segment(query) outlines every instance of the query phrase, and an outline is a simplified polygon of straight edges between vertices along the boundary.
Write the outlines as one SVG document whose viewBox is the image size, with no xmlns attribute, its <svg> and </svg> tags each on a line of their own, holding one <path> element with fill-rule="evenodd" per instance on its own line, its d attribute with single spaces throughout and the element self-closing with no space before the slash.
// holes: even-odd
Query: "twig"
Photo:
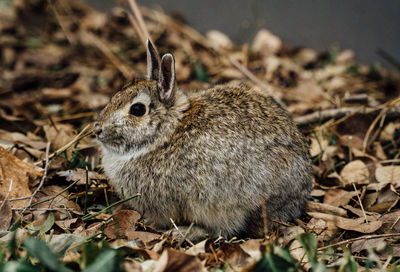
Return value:
<svg viewBox="0 0 400 272">
<path fill-rule="evenodd" d="M 354 183 L 352 183 L 354 189 L 357 195 L 358 200 L 363 214 L 365 219 L 366 223 L 370 223 L 369 222 L 366 215 L 362 202 L 357 189 Z"/>
<path fill-rule="evenodd" d="M 82 221 L 87 221 L 99 215 L 100 214 L 105 212 L 113 207 L 123 203 L 137 197 L 141 195 L 141 194 L 138 193 L 138 194 L 132 196 L 125 199 L 120 200 L 101 210 L 93 214 L 87 215 L 82 217 Z"/>
<path fill-rule="evenodd" d="M 39 185 L 32 195 L 31 196 L 28 205 L 23 209 L 22 214 L 24 214 L 28 208 L 30 208 L 32 204 L 32 202 L 37 193 L 41 190 L 47 177 L 47 175 L 49 164 L 49 156 L 50 146 L 50 142 L 47 142 L 46 148 L 45 159 L 45 164 L 44 173 Z"/>
<path fill-rule="evenodd" d="M 262 204 L 262 208 L 263 226 L 264 236 L 268 241 L 269 239 L 269 231 L 268 226 L 267 209 L 267 205 L 265 197 L 263 197 Z"/>
<path fill-rule="evenodd" d="M 70 247 L 66 249 L 66 253 L 67 252 L 80 246 L 84 244 L 90 240 L 91 240 L 101 234 L 102 234 L 102 232 L 98 232 L 96 233 L 85 238 L 86 239 L 82 242 Z"/>
<path fill-rule="evenodd" d="M 189 226 L 183 237 L 183 239 L 178 243 L 178 247 L 180 247 L 184 240 L 185 242 L 185 240 L 192 246 L 194 246 L 194 244 L 187 238 L 188 236 L 191 232 L 194 225 L 193 221 Z"/>
<path fill-rule="evenodd" d="M 51 8 L 64 34 L 68 41 L 71 45 L 74 45 L 73 39 L 71 37 L 69 32 L 65 26 L 58 13 L 54 5 L 51 0 L 48 0 L 49 4 L 50 4 L 50 8 Z"/>
<path fill-rule="evenodd" d="M 126 79 L 131 79 L 133 75 L 133 70 L 129 66 L 124 64 L 112 51 L 106 43 L 96 36 L 82 29 L 81 32 L 84 38 L 86 38 L 93 46 L 98 48 L 111 62 L 121 73 Z M 79 23 L 78 21 L 67 4 L 62 1 L 64 6 L 65 10 L 75 23 Z M 56 17 L 62 29 L 62 22 L 61 17 L 57 16 Z M 54 8 L 55 14 L 57 14 L 55 7 Z"/>
<path fill-rule="evenodd" d="M 294 121 L 299 125 L 306 125 L 318 122 L 324 122 L 330 119 L 336 119 L 341 118 L 347 115 L 358 113 L 370 114 L 374 113 L 378 113 L 382 111 L 382 108 L 376 108 L 354 107 L 344 107 L 337 109 L 330 109 L 321 111 L 317 111 L 310 114 L 294 118 Z M 395 118 L 400 116 L 400 107 L 394 107 L 387 112 L 388 118 Z"/>
<path fill-rule="evenodd" d="M 387 52 L 384 50 L 380 48 L 378 48 L 376 52 L 376 53 L 389 63 L 395 67 L 396 69 L 400 71 L 400 62 Z"/>
<path fill-rule="evenodd" d="M 27 196 L 25 197 L 13 198 L 8 200 L 9 202 L 16 201 L 25 200 L 26 199 L 30 199 L 31 196 Z"/>
<path fill-rule="evenodd" d="M 88 32 L 84 31 L 82 32 L 84 36 L 88 38 L 91 42 L 93 46 L 97 47 L 111 62 L 122 74 L 126 79 L 131 79 L 133 76 L 133 70 L 128 66 L 122 63 L 122 62 L 112 51 L 106 44 L 106 43 L 96 36 Z"/>
<path fill-rule="evenodd" d="M 194 245 L 190 240 L 186 238 L 187 236 L 190 232 L 194 224 L 192 223 L 191 223 L 184 236 L 183 234 L 179 229 L 172 218 L 170 218 L 170 220 L 174 227 L 178 232 L 181 236 L 182 238 L 178 244 L 179 248 L 180 246 L 183 242 L 184 241 L 186 240 L 191 246 L 195 246 Z"/>
<path fill-rule="evenodd" d="M 142 36 L 146 37 L 144 38 L 147 39 L 151 39 L 149 40 L 153 43 L 150 36 L 145 23 L 143 19 L 143 17 L 137 4 L 135 0 L 128 0 L 129 5 L 139 25 L 139 27 L 141 31 Z M 146 40 L 144 40 L 141 42 L 145 45 Z"/>
<path fill-rule="evenodd" d="M 135 19 L 130 12 L 127 12 L 128 18 L 135 31 L 139 38 L 143 46 L 146 46 L 146 39 L 141 30 L 138 24 Z"/>
<path fill-rule="evenodd" d="M 391 224 L 390 230 L 393 229 L 393 228 L 397 223 L 400 219 L 400 214 L 398 217 L 392 225 Z"/>
<path fill-rule="evenodd" d="M 386 116 L 392 108 L 395 108 L 395 105 L 400 102 L 400 97 L 399 97 L 395 99 L 394 100 L 384 104 L 381 107 L 381 111 L 372 123 L 368 129 L 364 138 L 363 145 L 363 151 L 365 154 L 368 144 L 368 142 L 370 135 L 375 127 L 375 126 L 380 119 L 381 121 L 381 118 L 385 118 Z M 400 108 L 397 108 L 398 111 Z"/>
<path fill-rule="evenodd" d="M 78 210 L 67 208 L 60 207 L 56 208 L 31 208 L 28 210 L 33 211 L 66 211 L 64 210 L 72 211 L 76 211 Z M 13 211 L 24 211 L 25 208 L 12 208 Z"/>
<path fill-rule="evenodd" d="M 78 180 L 75 181 L 69 185 L 64 189 L 59 192 L 55 195 L 44 200 L 39 201 L 31 204 L 31 207 L 33 207 L 46 202 L 51 201 L 63 193 L 68 190 L 77 183 L 80 181 Z"/>
<path fill-rule="evenodd" d="M 9 189 L 6 195 L 3 200 L 2 204 L 0 206 L 0 211 L 1 211 L 5 204 L 8 200 L 8 198 L 12 190 L 13 184 L 13 179 L 10 179 Z"/>
<path fill-rule="evenodd" d="M 60 148 L 56 151 L 49 155 L 49 160 L 50 160 L 57 156 L 65 151 L 77 142 L 83 138 L 91 134 L 92 132 L 92 130 L 87 131 L 91 126 L 89 123 L 76 137 L 64 146 Z M 42 163 L 44 161 L 42 160 L 39 161 L 34 164 L 37 165 L 38 165 Z"/>
<path fill-rule="evenodd" d="M 227 58 L 231 65 L 238 70 L 245 76 L 252 81 L 264 91 L 269 95 L 273 97 L 280 105 L 285 106 L 279 97 L 276 96 L 272 89 L 259 79 L 249 70 L 243 65 L 230 56 L 222 50 L 218 48 L 211 47 L 204 36 L 192 28 L 186 25 L 182 25 L 177 23 L 170 18 L 166 15 L 154 10 L 150 11 L 148 9 L 142 8 L 141 10 L 146 14 L 151 17 L 157 19 L 160 23 L 165 24 L 169 23 L 173 26 L 180 32 L 205 48 L 217 55 Z"/>
<path fill-rule="evenodd" d="M 282 107 L 286 108 L 286 107 L 278 96 L 276 96 L 272 89 L 259 79 L 249 70 L 235 59 L 228 55 L 223 53 L 220 53 L 223 55 L 228 59 L 230 63 L 249 79 L 252 81 L 264 91 L 266 92 L 266 94 L 274 98 Z"/>
<path fill-rule="evenodd" d="M 350 239 L 336 243 L 318 248 L 317 250 L 322 250 L 327 249 L 331 247 L 334 247 L 346 244 L 352 243 L 359 240 L 366 240 L 378 238 L 379 238 L 400 237 L 400 233 L 389 233 L 391 234 L 386 234 L 368 235 Z"/>
</svg>

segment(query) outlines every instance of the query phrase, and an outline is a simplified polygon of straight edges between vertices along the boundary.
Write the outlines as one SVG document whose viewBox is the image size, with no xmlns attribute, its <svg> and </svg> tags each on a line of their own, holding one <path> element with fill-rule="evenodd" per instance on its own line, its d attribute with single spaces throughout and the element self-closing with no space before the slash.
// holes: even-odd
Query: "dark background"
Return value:
<svg viewBox="0 0 400 272">
<path fill-rule="evenodd" d="M 228 34 L 233 40 L 240 43 L 252 41 L 254 36 L 260 28 L 267 28 L 292 46 L 303 46 L 320 50 L 324 50 L 334 47 L 341 49 L 351 49 L 355 51 L 357 59 L 364 63 L 369 64 L 381 63 L 388 68 L 393 68 L 375 52 L 379 47 L 400 61 L 400 0 L 305 0 L 253 0 L 245 1 L 225 0 L 221 1 L 209 0 L 196 1 L 192 0 L 137 0 L 138 4 L 161 9 L 168 13 L 177 12 L 184 16 L 188 23 L 196 29 L 204 33 L 209 30 L 216 29 Z M 86 0 L 96 7 L 105 10 L 113 6 L 113 2 L 109 0 Z"/>
</svg>

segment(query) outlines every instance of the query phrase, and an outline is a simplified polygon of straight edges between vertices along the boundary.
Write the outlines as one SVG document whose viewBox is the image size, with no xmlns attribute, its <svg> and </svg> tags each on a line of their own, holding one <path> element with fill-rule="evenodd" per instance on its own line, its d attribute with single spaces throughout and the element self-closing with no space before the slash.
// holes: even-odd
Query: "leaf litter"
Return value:
<svg viewBox="0 0 400 272">
<path fill-rule="evenodd" d="M 205 240 L 193 245 L 180 236 L 175 236 L 173 223 L 169 232 L 159 232 L 146 225 L 137 212 L 124 207 L 124 199 L 118 200 L 104 175 L 96 142 L 88 127 L 113 93 L 129 79 L 145 74 L 146 56 L 140 26 L 130 23 L 141 17 L 129 11 L 132 1 L 120 1 L 120 6 L 106 13 L 95 10 L 79 1 L 0 1 L 0 187 L 0 245 L 4 246 L 13 241 L 24 246 L 28 253 L 44 268 L 55 269 L 68 267 L 74 270 L 119 269 L 130 271 L 257 271 L 291 267 L 295 270 L 318 269 L 325 265 L 336 270 L 347 271 L 374 266 L 378 269 L 395 267 L 400 256 L 400 206 L 399 202 L 400 174 L 400 77 L 398 73 L 389 72 L 378 66 L 366 66 L 356 62 L 352 51 L 333 48 L 323 53 L 309 48 L 294 48 L 266 29 L 259 30 L 251 44 L 237 45 L 221 32 L 214 29 L 203 35 L 186 25 L 180 16 L 169 16 L 157 10 L 139 8 L 147 28 L 160 53 L 172 52 L 176 59 L 177 79 L 181 88 L 192 91 L 218 83 L 247 80 L 257 90 L 274 96 L 290 113 L 309 140 L 315 181 L 314 190 L 305 215 L 294 223 L 281 224 L 262 239 Z M 33 192 L 37 189 L 44 174 L 45 182 L 27 207 Z M 49 141 L 51 146 L 49 161 L 46 169 L 46 146 Z M 30 235 L 49 242 L 51 252 L 41 240 L 26 239 Z M 63 262 L 55 262 L 42 257 L 57 255 Z M 17 262 L 12 254 L 6 254 L 3 261 Z M 108 257 L 112 261 L 106 266 L 99 268 Z M 35 247 L 43 249 L 43 255 L 37 255 Z"/>
</svg>

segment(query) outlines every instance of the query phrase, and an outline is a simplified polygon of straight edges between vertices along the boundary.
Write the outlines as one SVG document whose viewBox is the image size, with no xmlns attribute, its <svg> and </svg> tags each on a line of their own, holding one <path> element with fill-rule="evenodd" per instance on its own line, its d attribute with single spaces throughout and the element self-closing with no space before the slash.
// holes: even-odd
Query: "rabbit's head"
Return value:
<svg viewBox="0 0 400 272">
<path fill-rule="evenodd" d="M 157 52 L 149 40 L 147 43 L 147 79 L 135 80 L 123 87 L 122 90 L 115 94 L 99 115 L 97 121 L 94 125 L 94 131 L 102 145 L 104 151 L 113 153 L 117 155 L 133 156 L 139 153 L 146 153 L 146 151 L 154 149 L 164 138 L 169 136 L 173 132 L 175 125 L 183 115 L 183 113 L 189 106 L 189 102 L 185 94 L 176 87 L 174 60 L 172 54 L 166 54 L 160 59 Z"/>
</svg>

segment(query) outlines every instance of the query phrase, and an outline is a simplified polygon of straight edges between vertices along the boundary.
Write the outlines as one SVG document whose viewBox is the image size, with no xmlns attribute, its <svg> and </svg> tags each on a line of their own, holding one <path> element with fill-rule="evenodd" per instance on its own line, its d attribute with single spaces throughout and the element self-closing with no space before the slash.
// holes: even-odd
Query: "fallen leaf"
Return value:
<svg viewBox="0 0 400 272">
<path fill-rule="evenodd" d="M 77 185 L 85 185 L 86 183 L 86 170 L 84 169 L 78 168 L 73 170 L 59 171 L 57 173 L 59 176 L 66 177 L 66 180 L 74 182 L 78 180 Z M 90 185 L 90 180 L 108 180 L 107 176 L 98 173 L 94 171 L 87 171 L 89 182 Z"/>
<path fill-rule="evenodd" d="M 389 183 L 393 184 L 396 188 L 400 187 L 400 166 L 397 165 L 385 166 L 378 165 L 375 172 L 375 176 L 378 182 L 383 183 Z"/>
<path fill-rule="evenodd" d="M 373 221 L 366 223 L 364 218 L 351 219 L 327 214 L 312 212 L 308 212 L 309 215 L 315 218 L 334 222 L 336 225 L 338 227 L 345 230 L 351 230 L 363 233 L 372 233 L 376 231 L 382 226 L 383 222 L 381 221 Z"/>
<path fill-rule="evenodd" d="M 164 250 L 159 259 L 155 264 L 153 272 L 172 272 L 176 271 L 185 272 L 189 272 L 206 271 L 204 266 L 196 256 L 189 255 L 187 254 L 171 248 L 168 248 Z"/>
<path fill-rule="evenodd" d="M 235 243 L 226 243 L 224 242 L 220 244 L 220 246 L 217 255 L 221 257 L 224 261 L 231 264 L 232 266 L 237 267 L 243 267 L 249 264 L 250 260 L 249 259 L 250 255 L 245 252 L 240 246 L 239 244 Z"/>
<path fill-rule="evenodd" d="M 131 232 L 135 230 L 135 226 L 136 222 L 140 219 L 141 215 L 137 212 L 133 210 L 119 210 L 114 214 L 112 215 L 113 221 L 109 224 L 105 228 L 104 232 L 108 238 L 113 239 L 115 239 L 119 237 L 128 237 L 129 234 L 132 238 L 132 236 Z"/>
<path fill-rule="evenodd" d="M 311 201 L 310 200 L 307 204 L 307 211 L 316 212 L 326 213 L 341 216 L 347 216 L 347 214 L 346 210 L 343 209 L 338 207 L 323 203 L 319 203 Z"/>
<path fill-rule="evenodd" d="M 322 233 L 327 227 L 327 223 L 325 220 L 321 219 L 311 218 L 311 219 L 307 224 L 307 229 L 309 229 L 311 230 L 318 235 Z"/>
<path fill-rule="evenodd" d="M 253 260 L 254 261 L 261 259 L 262 255 L 261 246 L 263 243 L 263 239 L 251 239 L 249 240 L 248 240 L 242 244 L 240 244 L 241 249 L 250 256 Z M 296 236 L 298 234 L 297 232 Z"/>
<path fill-rule="evenodd" d="M 400 210 L 398 210 L 391 212 L 384 215 L 379 219 L 383 222 L 382 228 L 380 230 L 381 233 L 400 233 Z"/>
<path fill-rule="evenodd" d="M 381 242 L 385 240 L 385 238 L 376 238 L 374 239 L 365 239 L 357 241 L 354 241 L 352 245 L 351 244 L 351 249 L 352 253 L 359 253 L 364 250 L 369 250 L 374 248 Z"/>
<path fill-rule="evenodd" d="M 232 41 L 230 39 L 226 34 L 221 32 L 222 31 L 215 30 L 211 30 L 206 33 L 206 36 L 208 40 L 213 48 L 222 49 L 232 49 L 233 45 Z"/>
<path fill-rule="evenodd" d="M 259 52 L 266 55 L 276 53 L 282 46 L 282 42 L 280 38 L 273 34 L 269 31 L 265 29 L 261 29 L 256 35 L 252 44 L 252 50 Z"/>
<path fill-rule="evenodd" d="M 69 124 L 62 124 L 58 123 L 57 122 L 56 127 L 47 125 L 43 127 L 44 130 L 46 135 L 46 139 L 50 142 L 51 142 L 52 150 L 54 151 L 59 149 L 67 144 L 76 136 L 76 132 L 73 126 Z"/>
<path fill-rule="evenodd" d="M 324 203 L 327 204 L 335 206 L 343 206 L 348 204 L 352 198 L 356 196 L 357 194 L 354 190 L 352 191 L 348 191 L 341 189 L 330 189 L 326 191 L 324 199 Z"/>
<path fill-rule="evenodd" d="M 342 170 L 340 174 L 341 179 L 343 183 L 343 186 L 345 186 L 353 184 L 368 184 L 369 182 L 369 171 L 366 165 L 360 160 L 356 160 L 347 164 Z"/>
<path fill-rule="evenodd" d="M 159 234 L 157 234 L 149 232 L 142 231 L 126 230 L 125 233 L 129 240 L 131 240 L 140 239 L 145 245 L 149 243 L 159 239 L 162 236 Z"/>
<path fill-rule="evenodd" d="M 7 200 L 6 201 L 4 196 L 0 194 L 0 231 L 7 231 L 10 226 L 12 218 L 12 211 L 8 201 Z"/>
<path fill-rule="evenodd" d="M 187 250 L 184 252 L 191 255 L 196 256 L 202 253 L 205 253 L 205 248 L 207 240 L 208 241 L 207 239 L 198 243 L 191 247 Z"/>
<path fill-rule="evenodd" d="M 19 159 L 0 146 L 0 194 L 4 196 L 9 192 L 10 184 L 12 179 L 12 185 L 11 190 L 9 195 L 9 199 L 15 198 L 26 197 L 31 195 L 32 193 L 29 188 L 29 178 L 36 179 L 42 176 L 43 174 L 27 163 Z M 26 200 L 14 201 L 10 202 L 10 206 L 13 208 L 20 208 L 24 207 L 28 204 L 29 200 L 25 199 Z"/>
</svg>

